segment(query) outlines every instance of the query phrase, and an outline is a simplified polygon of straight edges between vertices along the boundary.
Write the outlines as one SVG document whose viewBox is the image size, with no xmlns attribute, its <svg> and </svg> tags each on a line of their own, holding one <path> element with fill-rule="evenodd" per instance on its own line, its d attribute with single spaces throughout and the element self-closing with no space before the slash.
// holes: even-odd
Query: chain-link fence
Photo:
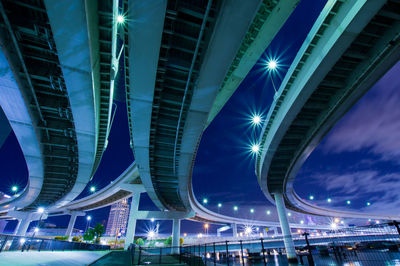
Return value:
<svg viewBox="0 0 400 266">
<path fill-rule="evenodd" d="M 299 263 L 305 265 L 361 265 L 365 266 L 386 265 L 400 265 L 400 237 L 397 222 L 388 224 L 379 224 L 361 227 L 353 227 L 323 232 L 316 231 L 294 234 L 293 239 Z M 142 247 L 133 244 L 130 249 L 133 265 L 146 264 L 166 264 L 211 265 L 288 265 L 283 240 L 279 235 L 270 238 L 246 240 L 224 241 L 209 243 L 205 242 L 194 245 L 186 245 L 179 247 Z"/>
<path fill-rule="evenodd" d="M 52 239 L 33 237 L 29 237 L 10 235 L 6 235 L 0 234 L 0 252 L 11 251 L 45 251 L 43 250 L 52 251 L 79 250 L 109 250 L 111 246 L 105 245 L 93 244 L 81 242 L 68 241 Z"/>
</svg>

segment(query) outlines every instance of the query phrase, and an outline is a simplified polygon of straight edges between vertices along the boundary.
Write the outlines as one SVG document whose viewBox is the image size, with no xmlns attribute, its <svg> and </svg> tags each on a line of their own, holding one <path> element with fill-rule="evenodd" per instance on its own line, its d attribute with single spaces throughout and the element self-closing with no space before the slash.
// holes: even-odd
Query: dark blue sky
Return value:
<svg viewBox="0 0 400 266">
<path fill-rule="evenodd" d="M 397 106 L 400 101 L 399 84 L 400 67 L 398 63 L 368 94 L 362 98 L 324 139 L 307 161 L 296 178 L 295 187 L 297 193 L 306 199 L 313 194 L 315 204 L 347 209 L 379 211 L 386 213 L 400 212 L 400 199 L 397 192 L 400 188 L 399 176 L 400 152 L 400 110 Z M 253 113 L 266 114 L 271 103 L 274 90 L 270 79 L 266 74 L 263 63 L 266 59 L 275 58 L 279 63 L 279 72 L 272 77 L 277 88 L 278 88 L 290 64 L 326 1 L 303 0 L 296 9 L 258 62 L 225 106 L 204 133 L 198 151 L 193 172 L 193 187 L 198 200 L 208 199 L 208 207 L 218 212 L 217 203 L 222 203 L 221 213 L 253 219 L 265 219 L 276 220 L 274 206 L 266 200 L 258 185 L 254 169 L 254 160 L 249 153 L 249 143 L 257 140 L 261 128 L 251 128 L 249 118 Z M 79 198 L 88 195 L 90 186 L 95 185 L 97 189 L 101 189 L 121 174 L 134 159 L 130 148 L 126 109 L 124 99 L 123 87 L 119 86 L 116 103 L 118 107 L 109 139 L 109 144 L 96 175 Z M 17 184 L 21 187 L 25 186 L 28 174 L 22 153 L 14 135 L 10 135 L 0 151 L 0 168 L 2 172 L 0 190 L 9 193 L 11 185 Z M 93 223 L 99 222 L 106 223 L 109 208 L 88 212 L 93 218 Z M 182 232 L 199 232 L 202 225 L 187 221 L 182 224 Z M 156 208 L 147 195 L 142 195 L 140 209 L 153 210 Z M 59 226 L 66 226 L 68 221 L 62 217 L 48 218 Z M 294 221 L 317 219 L 298 214 L 294 214 L 289 218 Z M 161 231 L 167 233 L 171 230 L 171 222 L 164 220 L 161 224 Z M 142 221 L 138 223 L 137 232 L 143 232 L 151 223 Z M 86 221 L 81 216 L 77 221 L 76 228 L 84 228 Z M 233 205 L 239 206 L 238 214 L 233 212 Z M 325 201 L 328 197 L 332 198 L 332 204 Z M 255 208 L 255 213 L 250 215 L 250 208 Z M 351 204 L 347 205 L 345 200 L 351 200 Z M 379 187 L 372 181 L 379 181 Z M 271 211 L 271 215 L 266 214 L 267 209 Z M 396 189 L 389 190 L 388 186 Z M 365 206 L 368 201 L 371 205 Z"/>
</svg>

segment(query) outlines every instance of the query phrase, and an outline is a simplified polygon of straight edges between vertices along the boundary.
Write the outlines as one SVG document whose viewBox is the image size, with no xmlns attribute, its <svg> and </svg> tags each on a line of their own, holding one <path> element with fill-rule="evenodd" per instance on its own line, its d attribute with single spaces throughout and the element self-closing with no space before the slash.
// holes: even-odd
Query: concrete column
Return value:
<svg viewBox="0 0 400 266">
<path fill-rule="evenodd" d="M 69 222 L 65 235 L 68 236 L 68 239 L 71 239 L 71 236 L 73 232 L 73 228 L 76 221 L 76 219 L 78 215 L 77 213 L 71 213 L 70 221 Z"/>
<path fill-rule="evenodd" d="M 21 219 L 19 222 L 15 231 L 16 232 L 15 234 L 19 236 L 23 236 L 25 235 L 32 220 L 28 218 L 24 219 Z"/>
<path fill-rule="evenodd" d="M 16 235 L 19 228 L 21 224 L 22 219 L 17 219 L 17 224 L 14 230 L 13 235 Z"/>
<path fill-rule="evenodd" d="M 125 240 L 125 247 L 124 245 L 125 251 L 134 241 L 135 232 L 136 226 L 136 220 L 137 222 L 136 214 L 138 211 L 139 204 L 140 198 L 140 192 L 135 192 L 132 197 L 132 201 L 131 204 L 129 217 L 128 222 L 126 235 Z"/>
<path fill-rule="evenodd" d="M 238 234 L 237 229 L 237 224 L 231 224 L 233 237 L 237 237 Z"/>
<path fill-rule="evenodd" d="M 175 247 L 172 251 L 174 253 L 179 253 L 179 247 L 178 249 L 179 244 L 180 232 L 180 219 L 173 219 L 172 237 L 172 246 Z"/>
<path fill-rule="evenodd" d="M 280 193 L 275 193 L 274 196 L 277 210 L 280 222 L 283 238 L 286 251 L 288 260 L 290 262 L 297 262 L 297 257 L 294 244 L 292 237 L 291 232 L 288 221 L 286 209 L 284 202 L 283 195 Z"/>
</svg>

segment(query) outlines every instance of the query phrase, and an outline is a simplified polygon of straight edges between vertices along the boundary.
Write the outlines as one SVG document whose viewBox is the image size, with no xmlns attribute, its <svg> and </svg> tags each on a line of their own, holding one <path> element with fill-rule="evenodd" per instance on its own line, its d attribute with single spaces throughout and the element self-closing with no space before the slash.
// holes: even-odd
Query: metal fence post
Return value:
<svg viewBox="0 0 400 266">
<path fill-rule="evenodd" d="M 240 242 L 241 253 L 242 265 L 244 265 L 244 258 L 243 249 L 242 240 L 238 241 Z"/>
<path fill-rule="evenodd" d="M 39 253 L 41 251 L 42 245 L 44 241 L 44 240 L 43 238 L 39 246 L 38 251 Z"/>
<path fill-rule="evenodd" d="M 141 253 L 142 249 L 140 245 L 139 248 L 139 252 L 138 261 L 138 265 L 140 265 L 141 259 Z"/>
<path fill-rule="evenodd" d="M 159 259 L 159 264 L 161 264 L 162 258 L 162 249 L 160 246 Z"/>
<path fill-rule="evenodd" d="M 207 245 L 205 242 L 205 244 L 204 251 L 205 249 L 204 258 L 204 262 L 206 266 L 207 264 Z"/>
<path fill-rule="evenodd" d="M 303 234 L 305 237 L 305 239 L 307 246 L 309 254 L 308 255 L 308 262 L 310 266 L 314 266 L 315 265 L 314 262 L 311 251 L 311 248 L 308 238 L 309 233 L 305 232 Z"/>
<path fill-rule="evenodd" d="M 179 263 L 181 263 L 181 261 L 182 257 L 181 259 L 182 253 L 182 247 L 180 244 L 179 249 Z"/>
<path fill-rule="evenodd" d="M 227 265 L 229 265 L 229 254 L 228 245 L 228 241 L 225 241 L 226 251 L 226 252 Z"/>
<path fill-rule="evenodd" d="M 264 247 L 263 238 L 259 239 L 261 240 L 262 253 L 263 257 L 264 266 L 266 266 L 265 250 Z"/>
<path fill-rule="evenodd" d="M 214 265 L 216 265 L 216 252 L 215 247 L 215 243 L 214 241 L 213 246 L 214 260 Z"/>
</svg>

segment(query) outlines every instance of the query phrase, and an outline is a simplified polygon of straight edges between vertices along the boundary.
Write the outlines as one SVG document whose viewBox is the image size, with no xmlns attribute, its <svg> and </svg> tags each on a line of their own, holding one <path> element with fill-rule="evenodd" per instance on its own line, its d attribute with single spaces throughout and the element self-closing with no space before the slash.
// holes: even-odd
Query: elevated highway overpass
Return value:
<svg viewBox="0 0 400 266">
<path fill-rule="evenodd" d="M 18 140 L 26 161 L 29 175 L 27 186 L 15 196 L 0 205 L 1 211 L 13 209 L 27 215 L 34 211 L 39 207 L 45 207 L 48 211 L 62 207 L 80 194 L 94 174 L 100 162 L 103 152 L 107 145 L 107 138 L 111 125 L 111 116 L 113 92 L 113 84 L 117 68 L 115 64 L 116 52 L 117 22 L 113 18 L 117 11 L 117 1 L 110 2 L 100 1 L 53 1 L 41 0 L 28 3 L 17 1 L 0 1 L 0 22 L 2 26 L 0 34 L 1 49 L 0 56 L 2 70 L 1 79 L 0 104 Z"/>
<path fill-rule="evenodd" d="M 400 59 L 400 15 L 393 12 L 400 4 L 396 1 L 329 1 L 314 25 L 293 62 L 276 95 L 267 116 L 260 140 L 261 151 L 256 160 L 256 171 L 261 188 L 269 200 L 273 202 L 273 194 L 283 193 L 286 206 L 291 209 L 305 213 L 328 216 L 341 217 L 391 219 L 399 219 L 400 216 L 363 213 L 327 209 L 309 204 L 301 199 L 293 189 L 294 180 L 301 166 L 316 146 L 335 124 L 356 102 L 366 92 Z"/>
<path fill-rule="evenodd" d="M 335 124 L 357 101 L 369 89 L 400 59 L 400 15 L 394 10 L 400 10 L 399 1 L 328 1 L 299 51 L 274 98 L 262 131 L 259 143 L 260 151 L 256 159 L 256 173 L 261 189 L 269 200 L 276 203 L 281 222 L 288 224 L 285 206 L 290 209 L 308 214 L 339 217 L 399 219 L 399 215 L 384 215 L 344 211 L 315 206 L 301 199 L 293 189 L 294 180 L 301 166 L 316 146 Z M 282 226 L 287 237 L 285 245 L 289 252 L 288 257 L 295 257 L 289 226 Z"/>
</svg>

